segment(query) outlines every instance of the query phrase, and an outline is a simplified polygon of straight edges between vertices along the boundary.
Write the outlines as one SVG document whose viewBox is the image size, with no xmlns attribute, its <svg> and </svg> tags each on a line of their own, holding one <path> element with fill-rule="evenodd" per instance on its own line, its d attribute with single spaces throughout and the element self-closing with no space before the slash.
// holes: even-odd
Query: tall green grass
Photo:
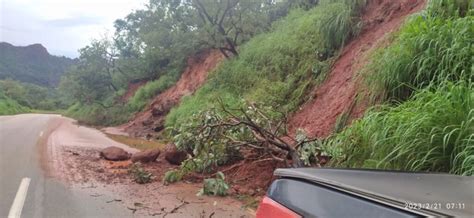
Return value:
<svg viewBox="0 0 474 218">
<path fill-rule="evenodd" d="M 387 48 L 381 48 L 375 54 L 364 75 L 373 95 L 384 101 L 384 105 L 375 107 L 369 110 L 364 117 L 343 130 L 326 139 L 325 144 L 333 153 L 334 158 L 332 162 L 333 166 L 405 170 L 446 172 L 462 175 L 474 175 L 474 48 L 474 19 L 471 7 L 474 1 L 461 0 L 451 1 L 430 1 L 426 10 L 411 17 L 394 37 L 394 41 Z"/>
<path fill-rule="evenodd" d="M 239 57 L 226 61 L 216 70 L 210 76 L 207 83 L 197 91 L 195 95 L 183 99 L 179 107 L 173 109 L 166 119 L 166 126 L 175 126 L 185 122 L 194 114 L 214 106 L 217 98 L 222 99 L 227 105 L 234 106 L 238 105 L 245 101 L 256 102 L 272 106 L 283 112 L 290 112 L 295 110 L 300 104 L 306 100 L 308 90 L 324 79 L 333 59 L 337 54 L 338 49 L 352 37 L 357 34 L 360 27 L 351 12 L 351 7 L 339 0 L 321 2 L 318 6 L 308 11 L 294 10 L 288 16 L 273 24 L 271 31 L 258 35 L 239 48 Z"/>
<path fill-rule="evenodd" d="M 414 171 L 427 171 L 446 172 L 463 175 L 474 175 L 474 85 L 463 82 L 457 84 L 446 84 L 432 90 L 427 88 L 415 94 L 413 98 L 395 107 L 384 105 L 369 111 L 364 118 L 353 123 L 349 128 L 327 140 L 326 146 L 339 147 L 342 151 L 333 161 L 334 166 L 405 170 Z"/>
<path fill-rule="evenodd" d="M 414 91 L 432 84 L 439 84 L 445 81 L 455 81 L 462 80 L 471 82 L 474 78 L 474 50 L 473 46 L 474 38 L 474 16 L 468 16 L 461 18 L 453 12 L 454 9 L 445 10 L 450 12 L 441 13 L 440 2 L 446 1 L 432 1 L 427 11 L 412 17 L 400 30 L 394 42 L 386 48 L 379 50 L 370 65 L 367 77 L 368 86 L 372 88 L 372 93 L 384 99 L 399 101 L 408 99 Z M 449 4 L 444 7 L 456 8 L 454 4 Z M 450 13 L 455 15 L 446 17 Z"/>
</svg>

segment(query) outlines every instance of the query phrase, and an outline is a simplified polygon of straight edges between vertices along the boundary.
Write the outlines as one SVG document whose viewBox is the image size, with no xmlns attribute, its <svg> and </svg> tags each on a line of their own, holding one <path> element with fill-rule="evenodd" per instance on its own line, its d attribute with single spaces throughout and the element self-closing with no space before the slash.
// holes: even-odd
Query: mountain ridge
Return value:
<svg viewBox="0 0 474 218">
<path fill-rule="evenodd" d="M 61 75 L 69 69 L 69 67 L 76 63 L 77 59 L 73 59 L 62 56 L 51 55 L 45 47 L 41 44 L 37 43 L 25 46 L 16 46 L 6 42 L 0 42 L 0 80 L 5 79 L 10 79 L 42 86 L 51 87 L 56 87 L 60 80 Z"/>
</svg>

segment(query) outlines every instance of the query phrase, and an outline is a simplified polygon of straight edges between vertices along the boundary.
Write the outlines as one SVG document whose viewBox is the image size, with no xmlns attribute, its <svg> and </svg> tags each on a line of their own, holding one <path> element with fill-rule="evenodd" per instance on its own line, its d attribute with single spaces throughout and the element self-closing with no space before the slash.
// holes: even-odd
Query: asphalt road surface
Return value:
<svg viewBox="0 0 474 218">
<path fill-rule="evenodd" d="M 48 177 L 42 167 L 41 160 L 41 151 L 46 145 L 45 135 L 53 120 L 61 117 L 57 115 L 23 114 L 25 115 L 7 116 L 0 116 L 0 217 L 7 217 L 11 215 L 15 216 L 21 213 L 21 217 L 116 217 L 131 216 L 130 211 L 122 207 L 107 203 L 101 199 L 95 198 L 79 190 L 74 190 L 53 179 Z"/>
</svg>

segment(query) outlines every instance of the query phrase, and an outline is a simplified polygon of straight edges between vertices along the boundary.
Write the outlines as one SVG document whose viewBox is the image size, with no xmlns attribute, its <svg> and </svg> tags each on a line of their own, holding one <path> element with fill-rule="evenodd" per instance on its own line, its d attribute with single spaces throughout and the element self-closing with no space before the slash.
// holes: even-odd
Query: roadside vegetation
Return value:
<svg viewBox="0 0 474 218">
<path fill-rule="evenodd" d="M 360 120 L 356 121 L 340 133 L 332 136 L 326 142 L 326 146 L 333 147 L 333 166 L 344 167 L 355 167 L 417 171 L 446 172 L 462 175 L 474 175 L 474 88 L 473 84 L 474 74 L 473 56 L 474 26 L 473 1 L 431 1 L 427 9 L 419 14 L 412 16 L 394 37 L 396 39 L 386 48 L 380 48 L 373 57 L 365 72 L 368 87 L 372 87 L 371 93 L 381 104 L 374 107 Z"/>
<path fill-rule="evenodd" d="M 292 111 L 307 99 L 306 95 L 309 88 L 313 87 L 324 79 L 327 72 L 338 51 L 350 37 L 356 35 L 360 28 L 357 17 L 352 15 L 351 6 L 339 1 L 322 3 L 310 10 L 295 9 L 285 18 L 274 23 L 270 32 L 258 35 L 241 47 L 239 56 L 222 64 L 210 77 L 207 83 L 192 96 L 183 99 L 179 106 L 173 109 L 167 117 L 166 126 L 171 127 L 178 126 L 192 118 L 193 114 L 217 106 L 215 99 L 221 99 L 225 104 L 235 107 L 242 106 L 246 101 L 271 106 L 283 113 L 288 113 Z"/>
<path fill-rule="evenodd" d="M 125 122 L 135 113 L 139 112 L 151 99 L 175 83 L 178 79 L 185 66 L 186 59 L 204 49 L 216 49 L 229 59 L 239 56 L 240 50 L 237 48 L 254 36 L 269 30 L 271 23 L 285 16 L 292 8 L 301 7 L 310 8 L 317 2 L 304 0 L 283 2 L 259 1 L 240 1 L 230 0 L 215 2 L 198 0 L 190 1 L 161 0 L 148 2 L 145 9 L 135 11 L 115 22 L 116 33 L 111 37 L 95 40 L 88 46 L 81 49 L 78 64 L 61 78 L 60 91 L 65 94 L 71 106 L 65 114 L 90 124 L 101 125 L 113 125 Z M 129 82 L 137 80 L 148 80 L 149 82 L 138 90 L 133 97 L 126 102 L 120 100 Z"/>
<path fill-rule="evenodd" d="M 307 138 L 304 132 L 298 133 L 296 137 L 290 137 L 286 131 L 286 115 L 293 111 L 307 99 L 308 90 L 323 81 L 333 61 L 342 47 L 360 31 L 359 12 L 365 1 L 324 1 L 310 10 L 296 9 L 290 12 L 288 16 L 274 23 L 270 31 L 259 35 L 253 38 L 239 49 L 239 56 L 225 62 L 209 76 L 208 82 L 193 95 L 183 99 L 178 107 L 174 108 L 167 117 L 166 126 L 170 129 L 169 134 L 174 140 L 178 148 L 187 151 L 194 157 L 182 163 L 181 170 L 170 171 L 165 178 L 169 183 L 179 180 L 190 172 L 211 172 L 217 170 L 220 166 L 233 163 L 240 160 L 272 160 L 288 166 L 305 166 L 318 165 L 321 159 L 321 149 L 319 140 Z"/>
<path fill-rule="evenodd" d="M 29 109 L 19 104 L 19 103 L 12 99 L 8 97 L 0 90 L 0 115 L 10 115 L 27 112 L 29 111 Z"/>
<path fill-rule="evenodd" d="M 64 57 L 51 56 L 42 45 L 37 44 L 26 46 L 14 46 L 5 42 L 0 42 L 0 115 L 22 113 L 36 111 L 55 111 L 67 107 L 63 102 L 56 88 L 59 82 L 61 76 L 69 67 L 75 63 L 75 60 Z"/>
<path fill-rule="evenodd" d="M 0 80 L 0 98 L 2 102 L 1 105 L 0 114 L 14 114 L 27 112 L 34 111 L 55 111 L 62 108 L 65 108 L 66 106 L 63 102 L 59 94 L 54 88 L 46 87 L 41 86 L 30 83 L 25 83 L 10 79 Z"/>
<path fill-rule="evenodd" d="M 474 0 L 451 0 L 428 1 L 426 9 L 409 17 L 385 45 L 371 53 L 368 64 L 357 75 L 361 79 L 364 92 L 357 96 L 369 96 L 371 106 L 360 119 L 351 122 L 351 107 L 341 115 L 333 133 L 328 138 L 309 138 L 304 131 L 289 133 L 287 129 L 287 118 L 303 104 L 315 97 L 309 93 L 324 81 L 345 45 L 358 35 L 363 28 L 361 13 L 367 4 L 366 0 L 345 0 L 247 1 L 225 0 L 217 2 L 199 0 L 151 0 L 144 9 L 135 11 L 115 22 L 116 31 L 113 36 L 95 40 L 81 50 L 77 63 L 62 76 L 58 89 L 53 92 L 49 89 L 5 79 L 0 81 L 0 114 L 10 114 L 28 111 L 32 108 L 47 110 L 65 108 L 65 114 L 88 124 L 105 126 L 125 123 L 138 112 L 142 111 L 153 98 L 175 84 L 186 66 L 186 59 L 208 49 L 219 50 L 227 58 L 209 76 L 205 84 L 192 95 L 187 95 L 165 116 L 165 127 L 160 138 L 173 143 L 190 158 L 182 162 L 181 167 L 168 172 L 163 176 L 166 184 L 176 182 L 191 175 L 203 174 L 204 186 L 200 194 L 224 196 L 229 190 L 227 170 L 239 164 L 271 163 L 276 167 L 328 166 L 339 167 L 441 172 L 472 176 L 474 172 L 474 8 Z M 162 147 L 161 143 L 111 135 L 114 140 L 142 149 Z M 155 178 L 140 165 L 133 165 L 129 172 L 137 183 L 149 183 Z M 148 81 L 129 98 L 123 99 L 129 84 L 138 81 Z"/>
</svg>

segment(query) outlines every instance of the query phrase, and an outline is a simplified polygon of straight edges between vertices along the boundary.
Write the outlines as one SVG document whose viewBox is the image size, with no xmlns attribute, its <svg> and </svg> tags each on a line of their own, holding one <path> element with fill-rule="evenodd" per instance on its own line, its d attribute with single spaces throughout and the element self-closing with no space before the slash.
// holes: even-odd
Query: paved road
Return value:
<svg viewBox="0 0 474 218">
<path fill-rule="evenodd" d="M 50 115 L 24 114 L 26 115 L 6 116 L 0 116 L 0 217 L 7 217 L 23 178 L 30 178 L 31 180 L 29 187 L 26 194 L 26 200 L 22 212 L 22 217 L 110 217 L 131 216 L 130 212 L 125 208 L 106 203 L 103 199 L 91 197 L 91 196 L 78 190 L 73 190 L 66 187 L 53 179 L 47 177 L 42 169 L 40 162 L 40 155 L 46 140 L 44 140 L 47 129 L 52 125 L 54 119 L 61 119 L 56 115 Z"/>
</svg>

